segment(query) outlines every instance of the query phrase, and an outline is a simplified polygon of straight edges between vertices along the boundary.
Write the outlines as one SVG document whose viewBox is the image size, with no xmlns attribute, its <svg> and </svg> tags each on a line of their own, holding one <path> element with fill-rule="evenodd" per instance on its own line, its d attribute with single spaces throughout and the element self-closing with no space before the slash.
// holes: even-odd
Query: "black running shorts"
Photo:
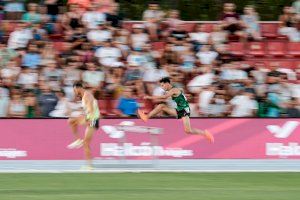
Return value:
<svg viewBox="0 0 300 200">
<path fill-rule="evenodd" d="M 177 112 L 177 118 L 180 119 L 186 116 L 190 116 L 190 108 L 188 107 L 184 109 L 179 111 L 180 110 L 176 110 Z"/>
<path fill-rule="evenodd" d="M 96 120 L 88 120 L 89 126 L 90 127 L 91 127 L 97 130 L 99 127 L 99 119 L 94 119 Z"/>
</svg>

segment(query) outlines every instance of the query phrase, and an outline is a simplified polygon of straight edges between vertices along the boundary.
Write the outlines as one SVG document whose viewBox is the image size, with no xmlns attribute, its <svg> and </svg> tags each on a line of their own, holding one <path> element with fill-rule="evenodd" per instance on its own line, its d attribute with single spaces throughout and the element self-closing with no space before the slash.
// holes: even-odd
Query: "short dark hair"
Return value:
<svg viewBox="0 0 300 200">
<path fill-rule="evenodd" d="M 156 5 L 159 5 L 158 1 L 150 1 L 149 0 L 148 5 L 154 5 L 152 4 Z"/>
<path fill-rule="evenodd" d="M 158 82 L 163 83 L 171 83 L 171 81 L 169 77 L 165 77 L 163 78 Z"/>
<path fill-rule="evenodd" d="M 83 88 L 83 83 L 80 81 L 78 81 L 74 83 L 73 86 L 75 88 Z"/>
</svg>

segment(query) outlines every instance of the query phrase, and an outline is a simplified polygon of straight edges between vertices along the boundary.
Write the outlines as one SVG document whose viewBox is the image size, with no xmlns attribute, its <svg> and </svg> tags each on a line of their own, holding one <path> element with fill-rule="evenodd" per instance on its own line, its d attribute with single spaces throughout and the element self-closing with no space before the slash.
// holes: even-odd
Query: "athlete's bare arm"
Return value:
<svg viewBox="0 0 300 200">
<path fill-rule="evenodd" d="M 82 99 L 84 103 L 86 106 L 87 111 L 88 113 L 92 113 L 94 112 L 94 108 L 93 103 L 94 99 L 93 95 L 89 92 L 86 92 Z"/>
<path fill-rule="evenodd" d="M 144 100 L 145 99 L 156 100 L 165 100 L 175 95 L 179 95 L 181 91 L 180 89 L 176 88 L 172 88 L 170 91 L 166 92 L 166 94 L 159 96 L 145 96 Z"/>
</svg>

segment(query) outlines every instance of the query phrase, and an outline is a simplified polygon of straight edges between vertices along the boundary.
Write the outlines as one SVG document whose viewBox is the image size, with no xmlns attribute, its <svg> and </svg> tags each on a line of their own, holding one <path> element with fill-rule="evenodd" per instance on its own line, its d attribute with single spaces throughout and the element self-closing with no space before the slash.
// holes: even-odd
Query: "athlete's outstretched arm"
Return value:
<svg viewBox="0 0 300 200">
<path fill-rule="evenodd" d="M 176 89 L 173 89 L 169 91 L 165 94 L 160 96 L 145 96 L 144 100 L 145 99 L 156 100 L 163 100 L 167 99 L 177 93 Z"/>
</svg>

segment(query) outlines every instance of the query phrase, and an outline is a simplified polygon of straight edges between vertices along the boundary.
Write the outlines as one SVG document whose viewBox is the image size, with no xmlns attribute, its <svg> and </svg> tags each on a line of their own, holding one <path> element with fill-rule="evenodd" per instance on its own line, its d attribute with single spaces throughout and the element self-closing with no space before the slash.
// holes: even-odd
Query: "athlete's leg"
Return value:
<svg viewBox="0 0 300 200">
<path fill-rule="evenodd" d="M 84 151 L 87 163 L 89 167 L 92 167 L 92 157 L 90 145 L 92 138 L 93 135 L 95 131 L 95 128 L 94 127 L 90 127 L 89 124 L 88 125 L 85 131 L 85 137 L 83 142 L 84 146 L 82 147 L 84 147 Z"/>
<path fill-rule="evenodd" d="M 182 117 L 185 133 L 186 132 L 188 134 L 196 134 L 196 135 L 200 134 L 202 135 L 211 142 L 213 143 L 214 141 L 213 135 L 210 134 L 207 130 L 203 130 L 192 128 L 191 125 L 189 116 L 186 116 Z"/>
<path fill-rule="evenodd" d="M 151 118 L 155 116 L 162 111 L 163 111 L 167 113 L 172 116 L 177 116 L 177 113 L 175 109 L 171 108 L 170 109 L 167 105 L 163 104 L 160 104 L 156 106 L 151 112 L 146 115 L 142 110 L 138 110 L 138 113 L 141 119 L 146 122 L 149 118 Z"/>
<path fill-rule="evenodd" d="M 76 118 L 70 118 L 68 121 L 69 124 L 71 128 L 72 132 L 74 135 L 76 139 L 80 139 L 80 137 L 78 131 L 78 127 L 81 123 L 82 125 L 82 117 L 78 117 Z"/>
<path fill-rule="evenodd" d="M 188 134 L 204 134 L 204 131 L 199 129 L 195 129 L 191 127 L 190 119 L 189 116 L 186 116 L 182 117 L 184 127 L 184 131 Z"/>
<path fill-rule="evenodd" d="M 81 117 L 74 118 L 70 118 L 68 121 L 69 124 L 75 137 L 76 138 L 74 142 L 73 142 L 69 145 L 68 146 L 69 149 L 79 148 L 83 145 L 83 141 L 80 137 L 79 133 L 78 132 L 78 126 L 85 123 L 85 118 L 81 116 Z"/>
<path fill-rule="evenodd" d="M 156 106 L 147 116 L 149 118 L 150 118 L 157 115 L 159 112 L 163 111 L 172 116 L 177 116 L 177 113 L 175 109 L 169 107 L 165 104 L 160 104 Z"/>
</svg>

